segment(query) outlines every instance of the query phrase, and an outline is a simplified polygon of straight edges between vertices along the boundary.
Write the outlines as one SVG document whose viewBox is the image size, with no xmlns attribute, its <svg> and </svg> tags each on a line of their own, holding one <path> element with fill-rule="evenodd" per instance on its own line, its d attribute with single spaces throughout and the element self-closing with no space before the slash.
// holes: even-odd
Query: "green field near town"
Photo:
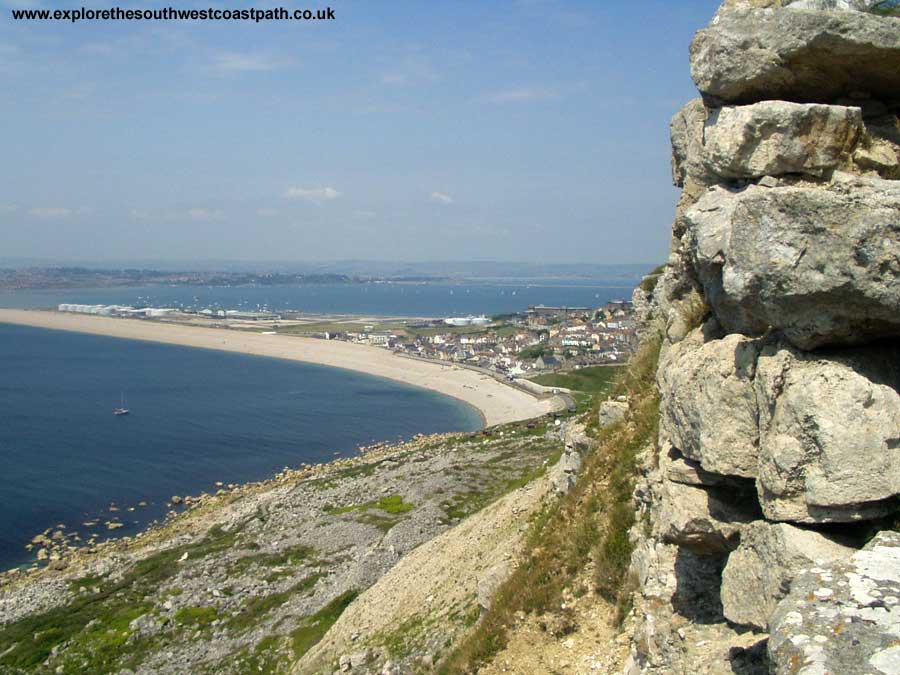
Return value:
<svg viewBox="0 0 900 675">
<path fill-rule="evenodd" d="M 595 366 L 567 372 L 542 374 L 528 379 L 544 386 L 567 388 L 578 391 L 597 393 L 606 391 L 618 372 L 624 366 Z"/>
</svg>

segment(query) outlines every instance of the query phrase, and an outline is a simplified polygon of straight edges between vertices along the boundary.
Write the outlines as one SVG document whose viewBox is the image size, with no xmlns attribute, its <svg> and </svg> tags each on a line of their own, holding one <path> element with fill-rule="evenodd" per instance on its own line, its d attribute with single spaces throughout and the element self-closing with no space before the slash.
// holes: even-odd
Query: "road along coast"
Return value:
<svg viewBox="0 0 900 675">
<path fill-rule="evenodd" d="M 48 311 L 0 309 L 0 322 L 47 329 L 71 331 L 112 337 L 242 353 L 304 362 L 356 371 L 427 389 L 462 400 L 481 412 L 487 427 L 536 417 L 559 409 L 566 404 L 558 397 L 537 397 L 503 383 L 487 375 L 456 366 L 400 357 L 385 349 L 337 341 L 182 325 L 150 321 L 70 314 Z"/>
</svg>

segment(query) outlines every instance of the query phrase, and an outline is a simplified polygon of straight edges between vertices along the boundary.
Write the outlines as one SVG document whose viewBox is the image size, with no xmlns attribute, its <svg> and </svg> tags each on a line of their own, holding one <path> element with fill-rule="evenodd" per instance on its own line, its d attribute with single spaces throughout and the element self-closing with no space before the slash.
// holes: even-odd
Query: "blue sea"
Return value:
<svg viewBox="0 0 900 675">
<path fill-rule="evenodd" d="M 335 450 L 351 456 L 360 444 L 411 437 L 417 433 L 474 430 L 482 423 L 477 411 L 459 401 L 420 389 L 348 371 L 267 358 L 0 324 L 0 569 L 31 561 L 23 545 L 43 529 L 62 523 L 86 539 L 89 532 L 109 535 L 103 523 L 116 515 L 124 525 L 115 535 L 133 534 L 165 514 L 165 503 L 171 496 L 215 491 L 214 482 L 235 483 L 269 478 L 282 467 L 333 459 Z M 126 289 L 120 300 L 76 295 L 72 301 L 123 302 L 141 289 Z M 113 416 L 123 391 L 132 414 Z M 86 528 L 81 523 L 100 517 L 96 528 Z M 150 506 L 127 511 L 143 499 Z M 121 510 L 110 512 L 111 503 Z"/>
<path fill-rule="evenodd" d="M 440 317 L 520 312 L 536 304 L 577 307 L 598 307 L 612 300 L 629 299 L 639 278 L 625 280 L 586 280 L 578 282 L 493 283 L 487 284 L 441 283 L 414 284 L 402 283 L 314 284 L 286 286 L 209 287 L 201 286 L 160 286 L 12 291 L 0 291 L 0 307 L 17 308 L 54 308 L 62 303 L 170 307 L 201 309 L 205 308 L 295 310 L 316 314 L 358 314 L 362 315 Z"/>
</svg>

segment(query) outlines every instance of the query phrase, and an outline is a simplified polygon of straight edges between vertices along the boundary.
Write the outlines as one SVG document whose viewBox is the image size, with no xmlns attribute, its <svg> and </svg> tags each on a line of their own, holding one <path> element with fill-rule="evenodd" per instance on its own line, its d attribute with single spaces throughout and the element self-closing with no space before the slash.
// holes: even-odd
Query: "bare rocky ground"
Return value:
<svg viewBox="0 0 900 675">
<path fill-rule="evenodd" d="M 510 492 L 493 511 L 513 534 L 525 528 L 526 516 L 548 490 L 549 480 L 539 480 L 562 453 L 561 425 L 545 419 L 495 427 L 485 434 L 452 434 L 423 437 L 399 445 L 385 446 L 353 459 L 281 473 L 271 481 L 222 491 L 217 495 L 191 501 L 194 506 L 161 527 L 135 538 L 99 545 L 92 551 L 66 551 L 62 561 L 28 574 L 4 575 L 0 581 L 0 671 L 7 673 L 285 673 L 320 640 L 356 598 L 394 569 L 413 591 L 425 584 L 409 584 L 420 565 L 402 563 L 405 557 L 437 561 L 422 545 L 438 537 L 436 550 L 481 519 L 465 518 Z M 415 643 L 411 610 L 402 625 L 378 624 L 382 661 L 390 658 L 392 644 L 406 664 L 427 664 L 439 647 L 435 639 Z M 462 629 L 474 623 L 479 613 L 474 594 L 465 593 L 451 612 Z M 510 559 L 517 537 L 508 537 L 509 551 L 503 548 L 492 527 L 480 530 L 483 550 Z M 331 652 L 337 666 L 347 668 L 357 649 L 345 655 Z M 350 644 L 359 639 L 361 630 L 344 631 Z M 405 608 L 414 610 L 418 603 L 414 592 Z M 455 571 L 447 568 L 442 578 L 453 580 Z"/>
<path fill-rule="evenodd" d="M 628 631 L 617 628 L 614 621 L 615 607 L 591 591 L 593 586 L 591 569 L 585 569 L 571 589 L 567 590 L 559 611 L 538 616 L 520 614 L 510 631 L 507 646 L 496 655 L 489 664 L 479 669 L 478 675 L 531 675 L 537 673 L 552 675 L 611 675 L 620 673 L 628 655 L 629 645 Z"/>
</svg>

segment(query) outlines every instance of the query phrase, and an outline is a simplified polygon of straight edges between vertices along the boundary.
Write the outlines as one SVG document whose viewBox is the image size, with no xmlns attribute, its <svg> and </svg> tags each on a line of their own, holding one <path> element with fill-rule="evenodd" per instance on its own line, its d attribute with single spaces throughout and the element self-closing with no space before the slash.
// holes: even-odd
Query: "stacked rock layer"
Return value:
<svg viewBox="0 0 900 675">
<path fill-rule="evenodd" d="M 671 123 L 674 182 L 684 190 L 676 210 L 670 258 L 653 291 L 634 291 L 648 332 L 661 331 L 663 340 L 657 379 L 660 391 L 660 439 L 635 494 L 641 515 L 633 532 L 632 570 L 638 582 L 629 673 L 900 673 L 900 538 L 888 530 L 896 528 L 900 490 L 900 19 L 878 10 L 882 3 L 848 0 L 727 0 L 691 45 L 691 73 L 701 95 L 676 114 Z"/>
</svg>

